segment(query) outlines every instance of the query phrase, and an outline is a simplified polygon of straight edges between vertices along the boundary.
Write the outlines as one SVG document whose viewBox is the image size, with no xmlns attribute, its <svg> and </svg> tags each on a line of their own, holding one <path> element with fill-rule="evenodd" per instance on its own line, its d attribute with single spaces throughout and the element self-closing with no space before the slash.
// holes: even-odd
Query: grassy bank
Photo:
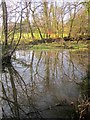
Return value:
<svg viewBox="0 0 90 120">
<path fill-rule="evenodd" d="M 89 45 L 88 41 L 79 41 L 77 44 L 77 41 L 68 41 L 64 42 L 56 42 L 48 43 L 44 43 L 36 45 L 25 45 L 27 46 L 23 45 L 21 45 L 17 48 L 20 49 L 31 49 L 42 50 L 40 49 L 44 50 L 55 49 L 72 49 L 76 50 L 81 49 L 88 49 L 88 43 Z"/>
</svg>

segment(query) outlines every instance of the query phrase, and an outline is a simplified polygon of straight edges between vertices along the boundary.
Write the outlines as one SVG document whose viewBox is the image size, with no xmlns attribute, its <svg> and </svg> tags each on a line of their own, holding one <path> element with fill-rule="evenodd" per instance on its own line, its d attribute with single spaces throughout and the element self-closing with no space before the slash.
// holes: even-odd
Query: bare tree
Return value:
<svg viewBox="0 0 90 120">
<path fill-rule="evenodd" d="M 78 3 L 74 3 L 73 6 L 70 4 L 69 2 L 68 10 L 69 8 L 70 20 L 70 26 L 68 36 L 69 39 L 71 36 L 72 30 L 74 21 L 76 16 Z M 73 8 L 72 10 L 72 6 Z M 73 10 L 73 14 L 72 11 Z"/>
<path fill-rule="evenodd" d="M 28 9 L 28 7 L 26 7 L 26 14 L 27 21 L 30 31 L 32 38 L 33 40 L 35 38 L 33 32 L 29 18 L 29 11 L 31 8 L 31 2 Z M 26 3 L 25 1 L 26 6 L 28 5 L 27 1 Z M 29 8 L 30 8 L 30 9 L 29 10 Z"/>
<path fill-rule="evenodd" d="M 2 1 L 2 12 L 3 16 L 2 14 L 3 19 L 3 23 L 4 35 L 5 36 L 4 39 L 5 37 L 4 41 L 3 52 L 2 57 L 2 61 L 4 61 L 4 63 L 10 62 L 11 58 L 11 57 L 15 51 L 19 44 L 22 36 L 22 24 L 23 14 L 24 8 L 25 10 L 27 6 L 23 7 L 22 8 L 22 3 L 19 3 L 18 7 L 16 6 L 15 10 L 13 7 L 8 13 L 7 8 L 6 1 Z M 18 15 L 14 17 L 18 17 L 17 18 L 17 19 L 15 18 L 15 22 L 13 22 L 13 28 L 10 30 L 8 30 L 8 24 L 9 26 L 8 19 L 9 18 L 11 17 L 11 12 L 13 15 L 15 11 L 15 15 L 17 14 Z M 14 39 L 15 39 L 14 35 L 16 34 L 17 31 L 19 34 L 18 39 L 17 37 L 17 42 L 14 43 Z M 17 9 L 20 8 L 19 10 Z"/>
<path fill-rule="evenodd" d="M 37 6 L 36 7 L 34 3 L 34 9 L 30 8 L 30 9 L 32 13 L 33 20 L 38 31 L 41 39 L 43 39 L 42 33 L 36 21 L 35 14 L 35 13 L 38 7 L 39 8 L 42 4 L 41 3 Z"/>
<path fill-rule="evenodd" d="M 64 0 L 63 1 L 61 8 L 61 31 L 62 35 L 61 33 L 63 39 L 64 36 L 64 18 L 67 12 L 66 11 L 67 5 L 64 1 Z"/>
</svg>

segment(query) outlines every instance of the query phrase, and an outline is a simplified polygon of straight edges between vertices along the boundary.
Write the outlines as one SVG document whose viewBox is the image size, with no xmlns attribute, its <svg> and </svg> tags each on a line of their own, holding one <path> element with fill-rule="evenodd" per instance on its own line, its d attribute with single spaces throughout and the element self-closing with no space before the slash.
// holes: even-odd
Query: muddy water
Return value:
<svg viewBox="0 0 90 120">
<path fill-rule="evenodd" d="M 88 66 L 88 52 L 86 51 L 81 51 L 61 50 L 54 50 L 42 51 L 38 51 L 26 50 L 28 51 L 18 50 L 20 51 L 16 51 L 14 55 L 12 60 L 12 64 L 7 65 L 7 66 L 2 74 L 2 96 L 3 100 L 2 111 L 3 118 L 12 118 L 10 117 L 19 118 L 68 118 L 72 118 L 73 112 L 72 114 L 73 109 L 71 105 L 72 100 L 75 104 L 80 97 L 80 100 L 82 96 L 87 90 L 87 89 L 83 83 L 84 88 L 82 92 L 81 86 L 85 77 L 87 76 Z"/>
</svg>

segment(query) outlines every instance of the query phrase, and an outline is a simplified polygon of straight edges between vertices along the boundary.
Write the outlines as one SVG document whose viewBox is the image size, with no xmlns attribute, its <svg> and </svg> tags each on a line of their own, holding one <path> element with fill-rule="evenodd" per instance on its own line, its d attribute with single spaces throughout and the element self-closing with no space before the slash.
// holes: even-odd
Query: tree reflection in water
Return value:
<svg viewBox="0 0 90 120">
<path fill-rule="evenodd" d="M 11 118 L 21 118 L 22 116 L 25 117 L 31 118 L 31 114 L 27 114 L 29 113 L 29 109 L 33 114 L 35 112 L 34 116 L 35 115 L 39 115 L 37 116 L 41 117 L 36 109 L 33 105 L 31 97 L 28 93 L 27 86 L 25 82 L 18 72 L 15 69 L 12 64 L 9 64 L 6 68 L 5 66 L 5 70 L 6 72 L 2 74 L 2 78 L 3 80 L 4 78 L 4 82 L 2 79 L 2 90 L 3 96 L 2 95 L 3 103 L 2 111 L 3 113 L 3 117 L 6 118 L 10 117 Z M 32 111 L 33 109 L 33 113 Z"/>
<path fill-rule="evenodd" d="M 79 88 L 82 82 L 82 77 L 86 76 L 87 66 L 88 65 L 86 61 L 88 61 L 87 57 L 83 57 L 84 53 L 82 54 L 78 54 L 68 51 L 62 50 L 60 51 L 38 51 L 40 52 L 32 51 L 16 51 L 16 53 L 14 57 L 14 61 L 10 64 L 6 66 L 5 65 L 4 71 L 2 74 L 2 88 L 3 96 L 1 96 L 3 101 L 3 105 L 2 110 L 3 114 L 3 118 L 9 118 L 7 117 L 14 118 L 43 118 L 41 117 L 48 118 L 59 118 L 64 118 L 62 117 L 68 118 L 72 117 L 72 108 L 69 104 L 73 101 L 76 102 L 79 97 L 81 92 Z"/>
</svg>

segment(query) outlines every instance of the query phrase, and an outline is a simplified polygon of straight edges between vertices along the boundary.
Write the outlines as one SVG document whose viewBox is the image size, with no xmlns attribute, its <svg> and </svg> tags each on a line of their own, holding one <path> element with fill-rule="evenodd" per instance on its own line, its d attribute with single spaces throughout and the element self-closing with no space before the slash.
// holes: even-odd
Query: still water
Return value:
<svg viewBox="0 0 90 120">
<path fill-rule="evenodd" d="M 6 66 L 2 74 L 2 96 L 3 100 L 2 105 L 2 117 L 5 118 L 68 118 L 72 117 L 71 112 L 72 111 L 71 102 L 72 102 L 76 103 L 79 98 L 81 98 L 87 89 L 83 86 L 84 88 L 82 92 L 81 86 L 85 77 L 87 76 L 88 66 L 88 53 L 87 51 L 83 51 L 59 50 L 37 51 L 29 50 L 23 51 L 25 50 L 20 50 L 15 52 L 12 59 L 12 63 Z"/>
</svg>

